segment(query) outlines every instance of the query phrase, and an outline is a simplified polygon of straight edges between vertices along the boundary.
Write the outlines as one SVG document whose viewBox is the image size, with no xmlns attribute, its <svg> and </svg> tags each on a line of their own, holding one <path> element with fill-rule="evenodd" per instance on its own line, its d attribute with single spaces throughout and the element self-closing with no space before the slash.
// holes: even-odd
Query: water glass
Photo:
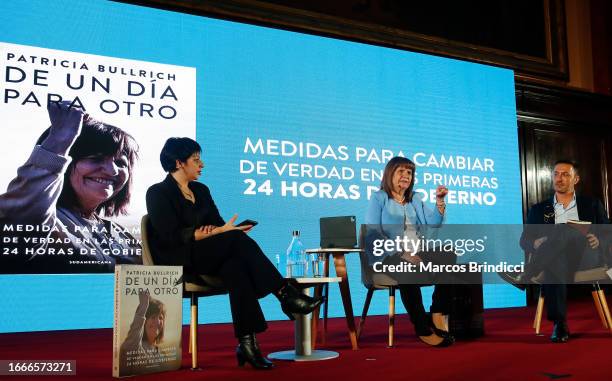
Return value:
<svg viewBox="0 0 612 381">
<path fill-rule="evenodd" d="M 323 275 L 323 271 L 322 267 L 323 262 L 322 257 L 315 253 L 310 255 L 310 260 L 312 276 L 315 277 L 322 277 Z"/>
</svg>

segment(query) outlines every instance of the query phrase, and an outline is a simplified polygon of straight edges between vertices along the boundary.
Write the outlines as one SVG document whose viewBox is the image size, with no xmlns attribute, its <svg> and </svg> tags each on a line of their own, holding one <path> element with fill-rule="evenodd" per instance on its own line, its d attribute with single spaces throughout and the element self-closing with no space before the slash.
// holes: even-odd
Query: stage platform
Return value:
<svg viewBox="0 0 612 381">
<path fill-rule="evenodd" d="M 183 370 L 136 377 L 137 380 L 233 380 L 264 381 L 357 380 L 385 381 L 398 380 L 547 380 L 554 379 L 585 380 L 610 380 L 609 360 L 612 349 L 612 333 L 603 329 L 592 301 L 570 301 L 569 322 L 572 338 L 568 344 L 553 344 L 548 340 L 552 325 L 544 320 L 542 328 L 544 336 L 536 336 L 532 328 L 534 308 L 520 308 L 489 310 L 485 312 L 486 337 L 471 341 L 459 341 L 451 348 L 430 348 L 417 341 L 407 315 L 398 315 L 396 322 L 396 348 L 386 348 L 386 316 L 369 316 L 360 343 L 361 350 L 351 351 L 344 319 L 330 319 L 327 343 L 319 348 L 340 352 L 339 358 L 325 361 L 300 363 L 276 361 L 276 369 L 269 371 L 255 371 L 249 367 L 237 368 L 234 352 L 236 344 L 230 324 L 200 325 L 199 357 L 202 370 L 194 372 L 188 369 L 190 361 L 186 341 L 183 346 Z M 28 379 L 111 380 L 112 348 L 112 329 L 0 334 L 0 359 L 77 360 L 77 376 L 53 377 L 0 377 L 0 379 L 24 380 Z M 268 332 L 257 336 L 266 354 L 293 346 L 293 323 L 288 321 L 270 322 Z M 200 309 L 205 313 L 206 303 L 202 302 Z M 184 336 L 189 331 L 184 326 Z"/>
</svg>

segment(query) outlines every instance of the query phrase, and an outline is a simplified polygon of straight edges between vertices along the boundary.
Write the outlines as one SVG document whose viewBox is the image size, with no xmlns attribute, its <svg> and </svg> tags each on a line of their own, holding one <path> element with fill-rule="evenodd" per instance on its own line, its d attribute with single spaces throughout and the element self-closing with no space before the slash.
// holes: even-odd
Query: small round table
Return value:
<svg viewBox="0 0 612 381">
<path fill-rule="evenodd" d="M 295 314 L 295 349 L 271 353 L 267 358 L 279 360 L 302 361 L 316 361 L 336 358 L 340 355 L 338 352 L 325 350 L 312 350 L 311 341 L 311 314 Z M 309 295 L 309 288 L 321 284 L 341 281 L 341 277 L 302 277 L 300 278 L 292 278 L 299 286 L 303 294 Z"/>
</svg>

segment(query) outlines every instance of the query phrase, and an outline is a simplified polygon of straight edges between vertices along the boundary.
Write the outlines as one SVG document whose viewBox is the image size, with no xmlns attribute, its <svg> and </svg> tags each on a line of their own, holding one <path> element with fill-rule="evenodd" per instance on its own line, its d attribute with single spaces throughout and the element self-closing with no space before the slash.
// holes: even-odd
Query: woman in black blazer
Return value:
<svg viewBox="0 0 612 381">
<path fill-rule="evenodd" d="M 169 138 L 163 147 L 160 156 L 161 165 L 168 174 L 165 180 L 150 187 L 147 192 L 146 199 L 151 231 L 150 242 L 153 259 L 157 265 L 183 265 L 186 274 L 199 274 L 219 276 L 229 291 L 231 309 L 235 335 L 239 342 L 236 354 L 239 366 L 248 361 L 255 369 L 269 369 L 274 365 L 262 355 L 255 338 L 255 333 L 263 332 L 268 327 L 257 299 L 272 293 L 279 299 L 283 311 L 293 320 L 293 313 L 306 314 L 321 304 L 322 299 L 309 297 L 302 294 L 292 285 L 286 281 L 262 251 L 256 242 L 246 234 L 252 226 L 235 226 L 236 215 L 226 222 L 221 217 L 207 186 L 196 181 L 204 165 L 200 158 L 201 148 L 197 142 L 188 138 Z"/>
</svg>

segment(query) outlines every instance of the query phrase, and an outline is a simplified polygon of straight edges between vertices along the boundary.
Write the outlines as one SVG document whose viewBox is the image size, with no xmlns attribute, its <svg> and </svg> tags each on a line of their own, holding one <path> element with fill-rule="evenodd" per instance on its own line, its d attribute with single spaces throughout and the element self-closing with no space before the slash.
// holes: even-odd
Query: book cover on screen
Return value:
<svg viewBox="0 0 612 381">
<path fill-rule="evenodd" d="M 159 154 L 165 141 L 171 136 L 196 136 L 196 68 L 116 57 L 0 42 L 0 116 L 2 133 L 11 139 L 0 139 L 0 152 L 4 153 L 0 166 L 0 274 L 49 273 L 112 273 L 115 264 L 141 264 L 140 219 L 146 213 L 145 194 L 148 187 L 164 178 L 165 174 L 159 162 Z"/>
<path fill-rule="evenodd" d="M 113 339 L 113 377 L 122 377 L 166 371 L 179 369 L 181 363 L 182 291 L 182 283 L 177 283 L 182 275 L 182 266 L 173 266 L 116 265 L 115 270 L 115 289 Z"/>
</svg>

